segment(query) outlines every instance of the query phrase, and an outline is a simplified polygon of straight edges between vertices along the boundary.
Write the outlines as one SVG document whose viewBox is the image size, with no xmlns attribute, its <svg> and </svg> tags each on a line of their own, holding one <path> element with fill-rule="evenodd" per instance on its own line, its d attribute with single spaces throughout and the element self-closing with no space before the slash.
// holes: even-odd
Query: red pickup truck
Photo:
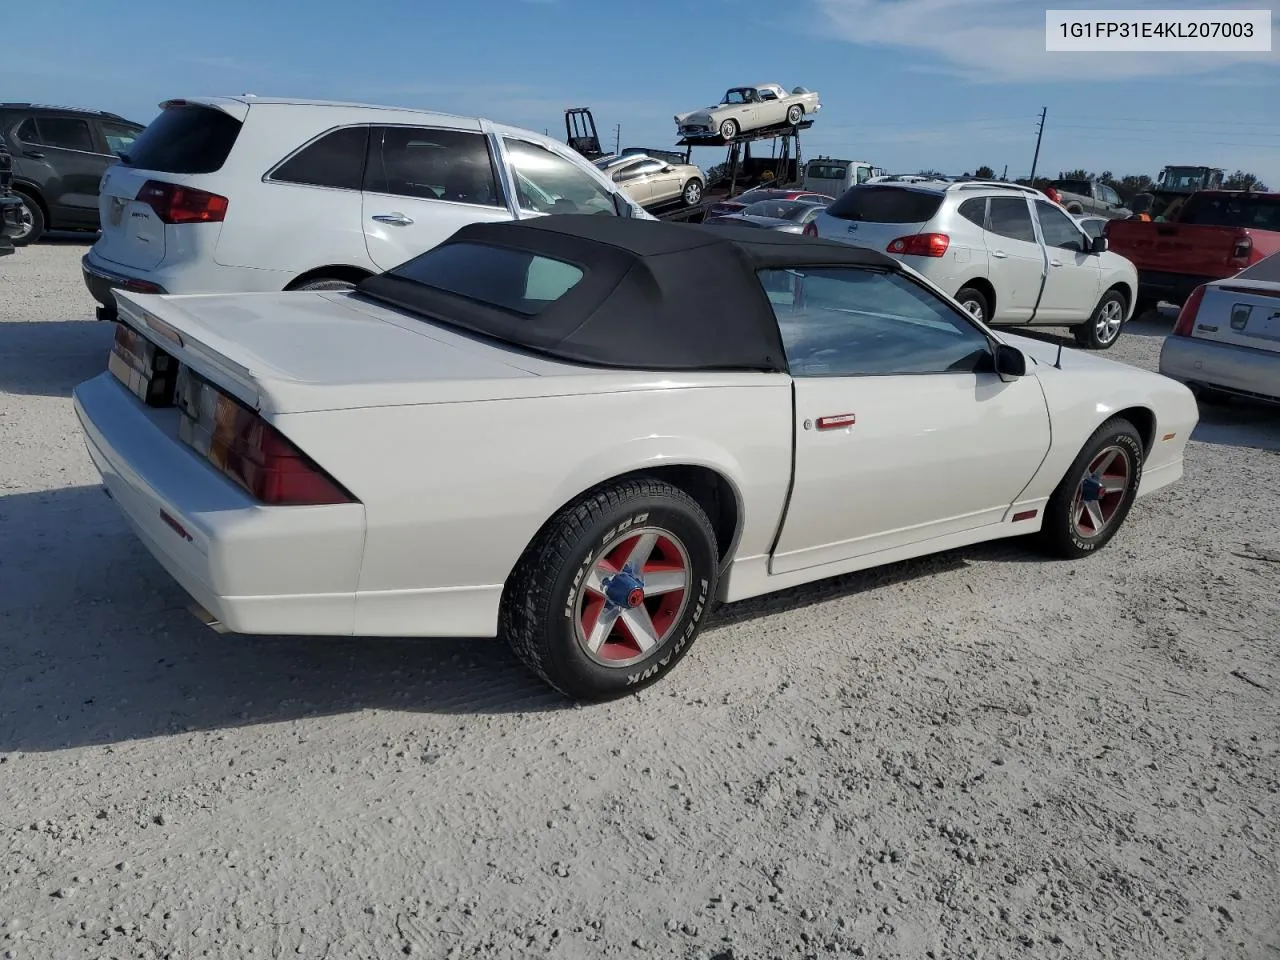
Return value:
<svg viewBox="0 0 1280 960">
<path fill-rule="evenodd" d="M 1199 284 L 1226 278 L 1280 250 L 1280 193 L 1258 193 L 1241 191 L 1211 190 L 1193 193 L 1170 221 L 1109 220 L 1104 231 L 1111 250 L 1133 261 L 1139 276 L 1138 302 L 1134 316 L 1164 300 L 1181 305 Z"/>
</svg>

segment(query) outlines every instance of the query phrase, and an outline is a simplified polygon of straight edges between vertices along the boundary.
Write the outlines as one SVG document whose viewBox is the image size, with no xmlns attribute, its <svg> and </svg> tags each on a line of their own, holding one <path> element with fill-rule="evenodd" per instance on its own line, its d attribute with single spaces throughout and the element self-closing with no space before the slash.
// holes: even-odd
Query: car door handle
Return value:
<svg viewBox="0 0 1280 960">
<path fill-rule="evenodd" d="M 1001 250 L 997 250 L 992 252 L 992 257 L 1004 259 L 1008 257 L 1007 253 Z"/>
<path fill-rule="evenodd" d="M 401 226 L 406 226 L 414 223 L 413 219 L 401 213 L 397 213 L 373 215 L 371 219 L 378 222 Z"/>
<path fill-rule="evenodd" d="M 34 159 L 44 159 L 46 155 L 41 151 L 35 151 L 29 150 L 24 152 L 24 156 Z"/>
<path fill-rule="evenodd" d="M 1063 265 L 1062 261 L 1058 260 L 1050 260 L 1050 265 L 1054 267 L 1059 267 Z"/>
</svg>

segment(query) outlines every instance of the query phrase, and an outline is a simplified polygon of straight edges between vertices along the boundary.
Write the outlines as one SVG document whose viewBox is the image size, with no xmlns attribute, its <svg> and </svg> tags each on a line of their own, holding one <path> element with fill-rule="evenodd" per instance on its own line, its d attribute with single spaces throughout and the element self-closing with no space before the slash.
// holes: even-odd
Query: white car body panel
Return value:
<svg viewBox="0 0 1280 960">
<path fill-rule="evenodd" d="M 551 137 L 485 120 L 402 108 L 335 102 L 245 97 L 187 98 L 185 102 L 217 109 L 242 120 L 243 126 L 221 169 L 209 174 L 178 174 L 141 170 L 118 163 L 102 179 L 100 200 L 103 233 L 84 258 L 87 267 L 115 277 L 147 281 L 169 293 L 280 292 L 302 275 L 336 266 L 375 274 L 432 248 L 468 222 L 521 219 L 542 214 L 521 210 L 514 197 L 513 180 L 501 138 L 510 137 L 542 147 L 573 166 L 609 194 L 624 197 L 635 218 L 654 219 L 581 155 Z M 278 182 L 267 175 L 303 147 L 336 128 L 363 125 L 424 127 L 484 134 L 507 202 L 499 206 L 373 193 L 361 190 Z M 148 205 L 133 199 L 149 178 L 226 196 L 230 202 L 224 222 L 163 225 Z M 374 216 L 403 213 L 412 224 L 384 223 Z M 124 206 L 122 218 L 112 212 L 117 201 Z"/>
<path fill-rule="evenodd" d="M 1109 251 L 1100 254 L 1082 253 L 1045 244 L 1034 201 L 1044 197 L 997 186 L 984 190 L 978 185 L 901 184 L 901 189 L 945 194 L 941 205 L 929 221 L 916 223 L 880 223 L 844 220 L 825 211 L 813 220 L 819 237 L 883 251 L 903 262 L 951 297 L 976 280 L 988 282 L 995 290 L 994 313 L 986 321 L 998 325 L 1063 325 L 1080 323 L 1090 317 L 1106 289 L 1121 285 L 1127 296 L 1126 322 L 1131 317 L 1136 300 L 1137 270 L 1129 259 Z M 1035 241 L 1017 239 L 987 230 L 958 214 L 958 206 L 966 200 L 1010 196 L 1026 197 L 1035 230 Z M 944 233 L 951 239 L 946 253 L 939 258 L 894 253 L 886 248 L 893 239 L 920 233 Z"/>
<path fill-rule="evenodd" d="M 104 483 L 152 553 L 207 611 L 236 632 L 429 636 L 494 636 L 504 583 L 525 547 L 554 511 L 599 482 L 650 466 L 693 465 L 716 470 L 734 491 L 741 521 L 727 554 L 718 598 L 730 601 L 949 547 L 1035 531 L 1041 516 L 1012 521 L 1017 511 L 1040 510 L 1092 431 L 1115 412 L 1133 407 L 1155 420 L 1140 496 L 1179 479 L 1185 442 L 1199 414 L 1190 392 L 1175 381 L 1069 349 L 1056 370 L 1057 347 L 1016 337 L 998 337 L 1028 353 L 1028 376 L 1004 384 L 994 374 L 794 380 L 789 375 L 742 372 L 681 374 L 592 369 L 524 355 L 343 294 L 311 293 L 236 297 L 120 295 L 121 316 L 179 359 L 247 401 L 361 501 L 336 507 L 262 507 L 176 438 L 176 411 L 148 409 L 107 372 L 75 388 L 74 405 Z M 819 433 L 805 428 L 804 421 L 848 411 L 858 415 L 855 427 Z"/>
</svg>

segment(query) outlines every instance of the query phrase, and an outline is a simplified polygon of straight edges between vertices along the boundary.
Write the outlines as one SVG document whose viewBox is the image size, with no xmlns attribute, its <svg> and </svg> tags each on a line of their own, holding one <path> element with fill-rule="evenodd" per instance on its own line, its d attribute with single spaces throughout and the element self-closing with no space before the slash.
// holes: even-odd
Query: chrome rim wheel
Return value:
<svg viewBox="0 0 1280 960">
<path fill-rule="evenodd" d="M 1103 306 L 1095 325 L 1095 331 L 1098 342 L 1102 344 L 1107 344 L 1113 341 L 1119 334 L 1123 321 L 1123 307 L 1119 301 L 1113 299 L 1108 301 Z"/>
<path fill-rule="evenodd" d="M 984 321 L 984 313 L 982 304 L 975 300 L 966 300 L 961 303 L 962 308 L 977 320 Z"/>
<path fill-rule="evenodd" d="M 792 106 L 788 113 L 788 120 L 792 125 L 796 125 L 801 121 L 803 114 L 802 109 L 798 106 Z"/>
<path fill-rule="evenodd" d="M 688 552 L 682 542 L 668 530 L 658 527 L 632 529 L 614 539 L 596 553 L 576 600 L 574 623 L 578 643 L 591 660 L 607 667 L 625 667 L 641 661 L 663 646 L 678 626 L 691 592 L 692 576 Z"/>
<path fill-rule="evenodd" d="M 1109 445 L 1095 456 L 1078 486 L 1072 501 L 1071 519 L 1074 532 L 1081 538 L 1090 539 L 1098 536 L 1112 525 L 1126 497 L 1133 471 L 1129 451 L 1118 445 Z"/>
<path fill-rule="evenodd" d="M 30 235 L 34 226 L 34 217 L 29 205 L 29 201 L 26 198 L 19 195 L 21 203 L 19 207 L 19 222 L 21 226 L 20 232 L 11 239 L 21 241 Z"/>
<path fill-rule="evenodd" d="M 720 127 L 720 132 L 723 139 L 731 139 L 737 135 L 738 130 L 736 122 L 732 120 L 725 120 Z"/>
<path fill-rule="evenodd" d="M 692 182 L 685 188 L 685 199 L 688 204 L 692 205 L 698 202 L 701 196 L 701 189 L 697 182 Z"/>
</svg>

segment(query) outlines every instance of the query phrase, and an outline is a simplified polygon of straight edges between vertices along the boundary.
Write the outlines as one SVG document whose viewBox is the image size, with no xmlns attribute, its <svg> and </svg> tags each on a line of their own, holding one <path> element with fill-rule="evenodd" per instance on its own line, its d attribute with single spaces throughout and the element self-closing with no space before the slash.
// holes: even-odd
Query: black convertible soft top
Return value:
<svg viewBox="0 0 1280 960">
<path fill-rule="evenodd" d="M 836 242 L 743 228 L 703 226 L 607 216 L 565 214 L 512 222 L 471 224 L 460 229 L 445 242 L 395 269 L 362 281 L 357 292 L 447 325 L 566 361 L 596 366 L 656 370 L 754 370 L 783 372 L 787 369 L 777 321 L 756 270 L 793 267 L 844 266 L 899 271 L 899 261 L 875 251 Z M 540 304 L 535 312 L 508 307 L 500 295 L 464 296 L 446 279 L 434 285 L 415 278 L 440 266 L 484 258 L 472 252 L 476 244 L 567 263 L 582 271 L 582 277 L 559 297 Z M 500 288 L 504 279 L 496 273 L 484 280 Z"/>
</svg>

